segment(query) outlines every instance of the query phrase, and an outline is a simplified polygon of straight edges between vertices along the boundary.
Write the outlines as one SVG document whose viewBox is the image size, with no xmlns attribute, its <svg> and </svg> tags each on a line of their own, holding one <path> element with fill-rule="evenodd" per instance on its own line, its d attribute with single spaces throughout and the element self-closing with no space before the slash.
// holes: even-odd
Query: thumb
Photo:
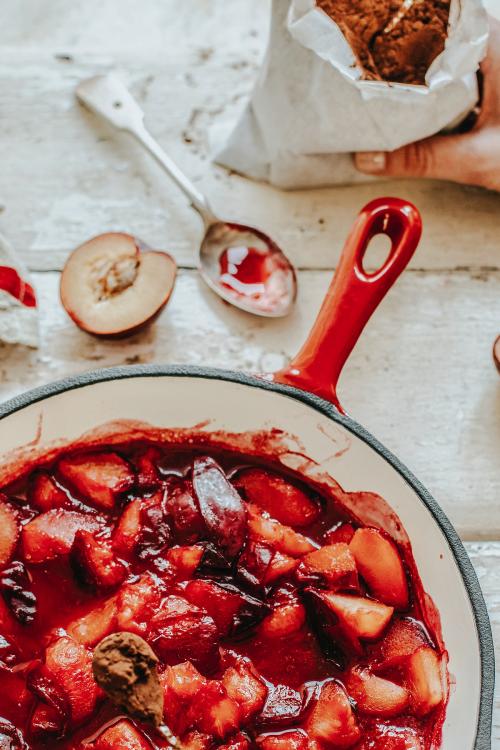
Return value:
<svg viewBox="0 0 500 750">
<path fill-rule="evenodd" d="M 437 136 L 416 142 L 392 152 L 358 152 L 354 157 L 356 169 L 370 175 L 383 175 L 399 177 L 414 177 L 440 179 L 464 183 L 474 183 L 477 172 L 477 164 L 474 157 L 474 135 L 469 133 L 461 135 Z"/>
</svg>

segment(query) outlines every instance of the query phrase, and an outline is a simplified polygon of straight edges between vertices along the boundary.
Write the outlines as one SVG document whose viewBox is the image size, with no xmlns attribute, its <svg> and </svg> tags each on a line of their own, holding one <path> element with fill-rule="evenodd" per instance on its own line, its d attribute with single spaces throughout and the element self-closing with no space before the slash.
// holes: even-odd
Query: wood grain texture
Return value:
<svg viewBox="0 0 500 750">
<path fill-rule="evenodd" d="M 340 394 L 345 408 L 409 465 L 441 503 L 465 539 L 500 539 L 500 514 L 497 510 L 498 494 L 498 454 L 500 415 L 500 395 L 498 376 L 491 359 L 491 345 L 498 328 L 498 302 L 500 298 L 500 271 L 486 274 L 413 272 L 403 277 L 377 311 L 354 352 L 341 381 Z M 109 365 L 140 362 L 189 363 L 252 371 L 270 371 L 279 368 L 297 349 L 306 336 L 331 278 L 331 272 L 302 272 L 298 306 L 288 320 L 266 320 L 254 318 L 229 307 L 207 290 L 194 271 L 181 271 L 170 305 L 153 328 L 124 342 L 101 342 L 76 329 L 58 303 L 58 274 L 52 272 L 34 275 L 41 301 L 42 345 L 38 352 L 28 352 L 15 347 L 0 346 L 0 398 L 6 398 L 25 389 L 76 372 Z"/>
<path fill-rule="evenodd" d="M 330 279 L 343 241 L 356 212 L 365 202 L 380 194 L 396 194 L 414 201 L 424 215 L 425 233 L 411 268 L 382 305 L 357 346 L 343 376 L 340 391 L 345 408 L 413 469 L 442 505 L 465 539 L 487 600 L 500 660 L 500 531 L 498 449 L 500 438 L 500 391 L 498 377 L 491 363 L 491 345 L 499 330 L 500 294 L 500 196 L 441 183 L 399 181 L 285 193 L 226 172 L 210 163 L 214 140 L 235 120 L 253 86 L 265 48 L 270 0 L 153 0 L 139 5 L 135 0 L 87 0 L 82 4 L 58 0 L 16 0 L 2 20 L 0 35 L 0 227 L 35 272 L 34 279 L 41 301 L 41 347 L 36 352 L 0 344 L 0 399 L 65 375 L 107 365 L 146 362 L 206 364 L 255 371 L 277 369 L 295 352 L 308 331 Z M 151 245 L 172 252 L 184 269 L 192 269 L 202 227 L 182 196 L 126 136 L 115 135 L 74 103 L 74 87 L 81 78 L 115 69 L 129 85 L 145 111 L 151 130 L 224 215 L 262 226 L 279 241 L 299 268 L 300 295 L 296 310 L 287 321 L 261 321 L 229 308 L 206 290 L 193 270 L 181 271 L 171 304 L 154 327 L 126 342 L 99 342 L 76 329 L 58 303 L 58 273 L 71 249 L 91 236 L 114 228 L 133 232 Z M 500 698 L 497 690 L 492 747 L 500 747 Z M 500 17 L 500 0 L 487 0 L 487 7 Z"/>
<path fill-rule="evenodd" d="M 492 750 L 497 750 L 500 746 L 500 543 L 467 543 L 465 546 L 477 573 L 489 611 L 495 645 L 496 667 L 496 687 L 493 720 L 492 743 Z M 468 644 L 464 644 L 465 649 Z"/>
<path fill-rule="evenodd" d="M 126 135 L 116 135 L 75 104 L 74 89 L 78 80 L 114 69 L 124 77 L 146 112 L 148 124 L 160 141 L 211 198 L 215 208 L 227 217 L 252 222 L 273 234 L 300 268 L 330 268 L 334 266 L 354 215 L 365 202 L 382 194 L 396 194 L 412 200 L 423 213 L 426 234 L 412 267 L 436 269 L 499 267 L 500 197 L 477 189 L 432 183 L 400 181 L 287 193 L 243 179 L 209 163 L 214 137 L 235 120 L 253 86 L 265 46 L 269 3 L 265 0 L 230 2 L 200 0 L 151 2 L 147 10 L 131 0 L 121 3 L 117 14 L 115 0 L 94 0 L 71 6 L 61 0 L 46 1 L 42 14 L 37 0 L 19 0 L 3 27 L 0 54 L 0 89 L 2 93 L 0 201 L 5 207 L 1 225 L 34 270 L 58 270 L 73 247 L 97 233 L 117 228 L 135 233 L 153 246 L 174 252 L 181 266 L 194 267 L 201 224 L 176 189 Z"/>
</svg>

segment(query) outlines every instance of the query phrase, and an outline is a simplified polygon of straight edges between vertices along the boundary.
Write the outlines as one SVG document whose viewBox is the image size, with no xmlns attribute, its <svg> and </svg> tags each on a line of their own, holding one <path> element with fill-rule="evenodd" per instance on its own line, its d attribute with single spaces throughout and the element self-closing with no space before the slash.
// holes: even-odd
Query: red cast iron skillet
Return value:
<svg viewBox="0 0 500 750">
<path fill-rule="evenodd" d="M 332 440 L 345 439 L 349 448 L 332 461 L 331 474 L 347 492 L 372 491 L 385 498 L 398 514 L 409 535 L 425 590 L 431 594 L 441 614 L 445 644 L 450 657 L 451 688 L 441 750 L 490 750 L 494 678 L 494 651 L 489 619 L 477 578 L 459 537 L 437 503 L 406 467 L 354 420 L 344 414 L 337 397 L 337 384 L 342 368 L 370 316 L 410 260 L 421 236 L 421 219 L 415 207 L 399 199 L 383 198 L 369 203 L 359 215 L 348 238 L 336 272 L 310 336 L 289 367 L 273 375 L 257 376 L 206 368 L 152 365 L 113 368 L 84 374 L 35 389 L 0 406 L 0 467 L 9 453 L 27 444 L 37 435 L 38 445 L 55 438 L 71 441 L 105 421 L 115 419 L 142 419 L 165 429 L 196 425 L 207 418 L 244 435 L 257 423 L 296 433 L 306 447 L 306 455 L 315 460 L 328 441 L 325 435 L 331 432 Z M 363 257 L 374 234 L 386 234 L 392 242 L 388 258 L 377 272 L 368 275 L 363 268 Z"/>
</svg>

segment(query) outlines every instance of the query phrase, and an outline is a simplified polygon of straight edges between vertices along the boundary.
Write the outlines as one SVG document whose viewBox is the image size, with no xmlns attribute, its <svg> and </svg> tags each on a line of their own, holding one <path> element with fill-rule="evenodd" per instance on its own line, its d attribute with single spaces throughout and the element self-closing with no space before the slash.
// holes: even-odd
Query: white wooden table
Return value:
<svg viewBox="0 0 500 750">
<path fill-rule="evenodd" d="M 500 657 L 500 381 L 491 361 L 491 345 L 500 328 L 500 196 L 450 185 L 406 182 L 285 193 L 229 174 L 209 162 L 209 128 L 236 116 L 252 86 L 266 40 L 269 0 L 147 0 L 86 0 L 80 3 L 57 0 L 15 0 L 4 15 L 0 35 L 0 227 L 29 264 L 40 298 L 42 341 L 37 352 L 0 344 L 0 399 L 68 374 L 107 365 L 149 362 L 206 364 L 253 371 L 277 369 L 298 348 L 315 316 L 349 226 L 361 205 L 382 193 L 410 198 L 421 209 L 425 224 L 424 240 L 409 270 L 376 313 L 346 369 L 341 386 L 342 401 L 350 412 L 413 469 L 445 509 L 467 544 L 488 601 Z M 80 79 L 115 68 L 129 84 L 145 110 L 152 131 L 224 214 L 262 226 L 281 242 L 299 269 L 300 294 L 296 311 L 286 321 L 262 321 L 225 306 L 201 284 L 193 267 L 201 229 L 199 220 L 176 190 L 127 137 L 117 137 L 74 103 L 74 86 Z M 70 249 L 91 236 L 112 229 L 126 230 L 175 255 L 181 268 L 173 300 L 155 327 L 125 342 L 101 343 L 80 332 L 67 318 L 58 301 L 58 273 Z M 493 746 L 500 744 L 500 700 L 497 696 Z M 489 8 L 500 17 L 500 0 L 488 0 Z"/>
</svg>

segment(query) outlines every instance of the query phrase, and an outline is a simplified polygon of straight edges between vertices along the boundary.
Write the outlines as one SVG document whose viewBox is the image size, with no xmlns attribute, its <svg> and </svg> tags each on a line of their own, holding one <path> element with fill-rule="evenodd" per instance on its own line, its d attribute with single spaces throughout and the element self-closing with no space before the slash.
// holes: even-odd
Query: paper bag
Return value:
<svg viewBox="0 0 500 750">
<path fill-rule="evenodd" d="M 273 0 L 270 37 L 267 52 L 252 96 L 240 120 L 216 157 L 218 162 L 240 173 L 286 188 L 302 187 L 355 182 L 368 179 L 354 169 L 351 153 L 357 151 L 392 150 L 456 125 L 476 104 L 478 96 L 476 71 L 486 51 L 489 20 L 480 0 L 451 0 L 448 36 L 444 50 L 433 62 L 427 73 L 425 86 L 364 80 L 355 56 L 337 24 L 311 0 Z"/>
</svg>

